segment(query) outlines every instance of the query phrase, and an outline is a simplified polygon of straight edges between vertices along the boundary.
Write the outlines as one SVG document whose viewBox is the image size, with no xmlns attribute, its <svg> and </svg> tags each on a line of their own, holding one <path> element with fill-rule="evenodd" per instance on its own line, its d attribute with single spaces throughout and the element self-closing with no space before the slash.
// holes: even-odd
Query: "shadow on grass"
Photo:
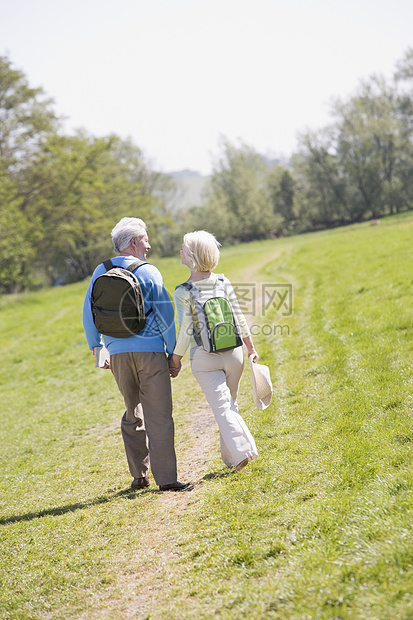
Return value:
<svg viewBox="0 0 413 620">
<path fill-rule="evenodd" d="M 59 516 L 64 514 L 81 510 L 94 506 L 111 502 L 116 500 L 121 497 L 127 497 L 128 499 L 132 499 L 138 495 L 140 496 L 148 494 L 161 493 L 161 491 L 157 489 L 147 489 L 140 491 L 129 489 L 124 489 L 112 495 L 100 496 L 89 501 L 72 504 L 64 506 L 46 509 L 35 512 L 26 513 L 21 515 L 15 515 L 0 518 L 0 525 L 4 525 L 24 521 L 28 521 L 46 516 Z"/>
<path fill-rule="evenodd" d="M 228 477 L 233 475 L 234 471 L 235 470 L 231 469 L 230 470 L 222 472 L 223 471 L 217 472 L 212 472 L 205 475 L 203 477 L 201 481 L 206 481 L 224 478 Z"/>
</svg>

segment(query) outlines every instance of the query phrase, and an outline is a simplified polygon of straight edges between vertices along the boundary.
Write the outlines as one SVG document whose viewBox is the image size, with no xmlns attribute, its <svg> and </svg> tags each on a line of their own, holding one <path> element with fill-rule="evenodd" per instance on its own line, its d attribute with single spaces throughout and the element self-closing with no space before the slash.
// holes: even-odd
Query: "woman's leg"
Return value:
<svg viewBox="0 0 413 620">
<path fill-rule="evenodd" d="M 231 393 L 231 397 L 237 406 L 238 391 L 240 382 L 244 367 L 244 355 L 242 347 L 238 347 L 230 351 L 225 352 L 219 355 L 222 357 L 223 369 L 226 375 L 226 381 Z"/>
<path fill-rule="evenodd" d="M 232 398 L 236 407 L 239 418 L 243 429 L 244 435 L 250 444 L 253 454 L 248 455 L 244 461 L 252 460 L 257 457 L 257 450 L 255 442 L 243 418 L 239 413 L 237 402 L 239 386 L 244 367 L 244 353 L 242 347 L 237 347 L 231 351 L 225 352 L 221 354 L 223 362 L 223 368 L 226 375 L 226 381 L 231 393 Z"/>
<path fill-rule="evenodd" d="M 246 458 L 257 454 L 255 443 L 245 423 L 239 413 L 232 397 L 230 389 L 227 384 L 227 378 L 223 368 L 222 354 L 210 354 L 200 348 L 196 348 L 191 363 L 193 374 L 201 387 L 212 409 L 220 431 L 221 447 L 222 458 L 227 466 L 236 465 Z"/>
</svg>

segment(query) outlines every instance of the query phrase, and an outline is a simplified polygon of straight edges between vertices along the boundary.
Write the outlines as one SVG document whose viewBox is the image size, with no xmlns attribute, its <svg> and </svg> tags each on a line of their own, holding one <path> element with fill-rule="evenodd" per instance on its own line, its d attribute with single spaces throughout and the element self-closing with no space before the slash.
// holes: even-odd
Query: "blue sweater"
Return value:
<svg viewBox="0 0 413 620">
<path fill-rule="evenodd" d="M 91 307 L 91 292 L 95 279 L 106 271 L 104 265 L 100 264 L 96 268 L 93 274 L 86 293 L 83 310 L 83 325 L 89 348 L 93 351 L 94 347 L 99 347 L 104 343 L 110 354 L 125 352 L 165 352 L 165 348 L 168 355 L 172 354 L 176 343 L 176 336 L 173 306 L 164 285 L 162 277 L 158 269 L 150 264 L 141 265 L 134 272 L 140 283 L 143 292 L 146 315 L 152 307 L 152 311 L 147 318 L 145 327 L 141 332 L 128 338 L 117 338 L 106 336 L 101 336 L 94 325 Z M 127 267 L 137 260 L 134 256 L 118 256 L 111 259 L 113 265 Z"/>
</svg>

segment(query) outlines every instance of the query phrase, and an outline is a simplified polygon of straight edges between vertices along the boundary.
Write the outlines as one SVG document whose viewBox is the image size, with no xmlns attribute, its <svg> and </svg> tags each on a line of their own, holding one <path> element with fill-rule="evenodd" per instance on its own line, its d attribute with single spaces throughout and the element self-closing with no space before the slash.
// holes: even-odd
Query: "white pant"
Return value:
<svg viewBox="0 0 413 620">
<path fill-rule="evenodd" d="M 219 353 L 209 353 L 199 347 L 191 350 L 191 366 L 194 376 L 201 387 L 212 410 L 219 428 L 221 453 L 222 459 L 227 466 L 235 466 L 248 457 L 256 458 L 257 450 L 255 442 L 245 422 L 239 413 L 237 406 L 237 397 L 239 384 L 244 364 L 243 347 L 238 347 L 230 351 Z"/>
</svg>

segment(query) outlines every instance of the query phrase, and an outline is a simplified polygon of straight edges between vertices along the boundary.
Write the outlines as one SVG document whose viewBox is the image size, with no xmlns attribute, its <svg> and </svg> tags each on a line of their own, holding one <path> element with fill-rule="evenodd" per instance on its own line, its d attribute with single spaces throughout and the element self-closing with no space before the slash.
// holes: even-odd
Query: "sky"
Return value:
<svg viewBox="0 0 413 620">
<path fill-rule="evenodd" d="M 208 175 L 222 152 L 222 137 L 237 145 L 242 142 L 271 157 L 289 157 L 297 148 L 297 136 L 310 128 L 315 130 L 329 124 L 332 99 L 347 98 L 354 94 L 361 80 L 380 73 L 390 80 L 397 64 L 413 44 L 413 0 L 229 0 L 0 0 L 0 55 L 7 55 L 14 67 L 22 71 L 32 87 L 41 87 L 55 102 L 55 112 L 66 117 L 63 126 L 67 134 L 81 128 L 96 137 L 114 133 L 123 138 L 131 138 L 154 169 L 165 172 L 189 169 Z"/>
</svg>

